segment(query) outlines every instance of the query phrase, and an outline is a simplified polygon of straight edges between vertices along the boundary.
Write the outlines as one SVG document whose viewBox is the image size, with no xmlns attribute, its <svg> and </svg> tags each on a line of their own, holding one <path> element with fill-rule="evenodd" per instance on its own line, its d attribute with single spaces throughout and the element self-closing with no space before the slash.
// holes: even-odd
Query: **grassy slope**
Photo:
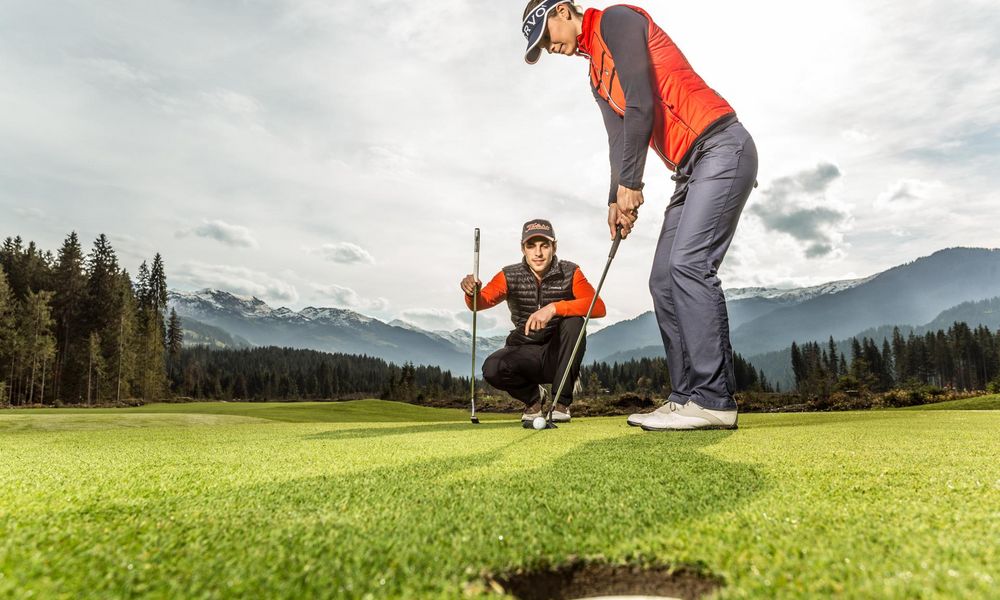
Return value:
<svg viewBox="0 0 1000 600">
<path fill-rule="evenodd" d="M 625 427 L 622 418 L 587 419 L 547 432 L 524 431 L 505 417 L 474 427 L 464 413 L 369 401 L 332 404 L 230 404 L 160 405 L 122 411 L 21 411 L 0 414 L 0 596 L 32 592 L 37 596 L 75 595 L 240 596 L 339 596 L 456 597 L 482 569 L 504 569 L 564 560 L 569 555 L 700 565 L 728 582 L 720 597 L 809 597 L 836 592 L 869 597 L 991 597 L 1000 583 L 1000 468 L 1000 412 L 922 411 L 747 415 L 736 432 L 645 433 Z"/>
<path fill-rule="evenodd" d="M 901 410 L 1000 410 L 1000 394 L 990 395 L 963 399 L 910 407 Z"/>
</svg>

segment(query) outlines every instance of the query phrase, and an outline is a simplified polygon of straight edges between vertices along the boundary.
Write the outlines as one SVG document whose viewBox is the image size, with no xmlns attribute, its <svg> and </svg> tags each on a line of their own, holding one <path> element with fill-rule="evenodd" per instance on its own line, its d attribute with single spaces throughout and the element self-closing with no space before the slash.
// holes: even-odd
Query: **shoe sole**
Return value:
<svg viewBox="0 0 1000 600">
<path fill-rule="evenodd" d="M 735 424 L 730 426 L 724 425 L 713 425 L 686 429 L 664 428 L 655 428 L 644 425 L 639 425 L 643 431 L 648 431 L 662 432 L 665 431 L 687 431 L 710 430 L 737 430 L 739 425 Z"/>
</svg>

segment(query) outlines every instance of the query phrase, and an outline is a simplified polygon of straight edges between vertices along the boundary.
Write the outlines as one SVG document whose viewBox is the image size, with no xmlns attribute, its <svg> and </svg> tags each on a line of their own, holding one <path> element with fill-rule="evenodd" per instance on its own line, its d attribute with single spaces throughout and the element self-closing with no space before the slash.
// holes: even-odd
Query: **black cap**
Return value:
<svg viewBox="0 0 1000 600">
<path fill-rule="evenodd" d="M 526 222 L 522 228 L 522 243 L 534 237 L 543 237 L 555 242 L 556 240 L 553 227 L 549 221 L 544 219 L 533 219 Z"/>
</svg>

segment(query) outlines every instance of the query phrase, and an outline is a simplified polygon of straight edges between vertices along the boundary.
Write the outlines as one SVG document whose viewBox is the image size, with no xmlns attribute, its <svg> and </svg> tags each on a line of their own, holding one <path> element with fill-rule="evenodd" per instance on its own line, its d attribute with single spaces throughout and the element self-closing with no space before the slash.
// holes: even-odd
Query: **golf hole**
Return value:
<svg viewBox="0 0 1000 600">
<path fill-rule="evenodd" d="M 698 599 L 718 589 L 724 583 L 719 578 L 686 568 L 672 568 L 664 566 L 644 567 L 579 561 L 547 569 L 499 574 L 487 578 L 487 582 L 494 591 L 506 593 L 520 600 L 578 600 L 592 598 L 610 599 L 616 597 L 659 599 L 667 598 L 689 600 Z"/>
</svg>

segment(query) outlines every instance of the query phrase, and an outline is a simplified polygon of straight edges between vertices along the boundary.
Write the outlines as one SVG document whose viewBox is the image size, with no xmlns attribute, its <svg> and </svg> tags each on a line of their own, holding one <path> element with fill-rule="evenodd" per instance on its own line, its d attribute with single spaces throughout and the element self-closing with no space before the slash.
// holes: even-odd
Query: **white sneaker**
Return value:
<svg viewBox="0 0 1000 600">
<path fill-rule="evenodd" d="M 738 409 L 726 410 L 716 410 L 703 408 L 692 401 L 683 404 L 669 403 L 657 411 L 646 416 L 642 420 L 640 426 L 643 430 L 652 431 L 710 429 L 737 429 Z"/>
<path fill-rule="evenodd" d="M 637 413 L 629 415 L 627 422 L 628 426 L 639 427 L 643 424 L 645 419 L 659 413 L 668 413 L 674 410 L 671 406 L 676 403 L 668 402 L 667 403 L 648 413 Z"/>
<path fill-rule="evenodd" d="M 556 407 L 552 413 L 552 421 L 558 423 L 566 423 L 571 421 L 570 407 L 557 403 Z M 560 406 L 566 409 L 564 410 L 560 410 Z"/>
<path fill-rule="evenodd" d="M 529 407 L 525 407 L 521 417 L 521 422 L 528 422 L 533 421 L 537 417 L 543 416 L 542 407 L 543 405 L 541 403 L 537 403 Z"/>
</svg>

